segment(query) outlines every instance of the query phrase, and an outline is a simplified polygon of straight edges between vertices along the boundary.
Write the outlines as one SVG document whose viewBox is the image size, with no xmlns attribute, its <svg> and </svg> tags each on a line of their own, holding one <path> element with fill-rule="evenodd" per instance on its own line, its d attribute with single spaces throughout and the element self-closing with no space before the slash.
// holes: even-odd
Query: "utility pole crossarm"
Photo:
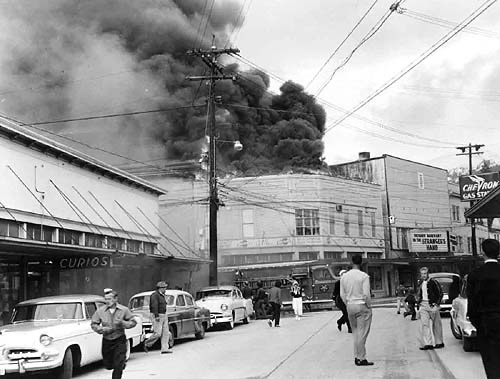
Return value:
<svg viewBox="0 0 500 379">
<path fill-rule="evenodd" d="M 219 76 L 190 76 L 186 77 L 186 80 L 192 81 L 209 80 L 231 80 L 235 81 L 237 78 L 236 76 L 232 75 L 221 75 Z"/>
</svg>

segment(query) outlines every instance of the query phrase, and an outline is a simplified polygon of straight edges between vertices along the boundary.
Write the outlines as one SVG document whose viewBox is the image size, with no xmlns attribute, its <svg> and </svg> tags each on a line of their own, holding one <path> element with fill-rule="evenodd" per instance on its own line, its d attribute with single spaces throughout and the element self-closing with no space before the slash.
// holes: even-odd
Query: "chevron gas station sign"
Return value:
<svg viewBox="0 0 500 379">
<path fill-rule="evenodd" d="M 460 193 L 460 197 L 461 201 L 472 201 L 481 199 L 487 195 L 491 191 L 497 187 L 500 183 L 500 176 L 498 172 L 493 173 L 483 174 L 464 176 L 460 176 L 459 181 Z"/>
</svg>

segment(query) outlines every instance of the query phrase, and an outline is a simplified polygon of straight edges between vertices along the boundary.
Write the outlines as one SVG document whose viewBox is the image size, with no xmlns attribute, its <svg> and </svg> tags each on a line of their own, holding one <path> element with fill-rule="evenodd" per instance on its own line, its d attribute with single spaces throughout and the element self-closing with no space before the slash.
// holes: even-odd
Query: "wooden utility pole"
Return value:
<svg viewBox="0 0 500 379">
<path fill-rule="evenodd" d="M 217 270 L 218 264 L 217 237 L 217 214 L 220 202 L 218 197 L 216 169 L 216 136 L 215 113 L 216 102 L 215 89 L 215 85 L 218 80 L 236 80 L 236 77 L 232 75 L 225 75 L 222 67 L 218 64 L 217 59 L 223 54 L 235 54 L 240 53 L 238 49 L 231 48 L 227 49 L 218 49 L 214 46 L 209 50 L 204 50 L 198 49 L 188 51 L 186 54 L 200 57 L 210 70 L 210 75 L 206 76 L 190 76 L 185 79 L 195 81 L 200 81 L 204 80 L 208 81 L 209 87 L 208 112 L 209 116 L 208 123 L 209 150 L 208 154 L 209 164 L 209 256 L 211 261 L 209 265 L 209 285 L 214 286 L 218 285 L 218 274 Z"/>
<path fill-rule="evenodd" d="M 473 175 L 472 162 L 472 155 L 478 155 L 484 153 L 479 151 L 480 147 L 484 147 L 484 144 L 479 144 L 473 145 L 470 143 L 466 146 L 456 147 L 463 153 L 456 154 L 457 156 L 464 155 L 468 155 L 469 159 L 469 175 Z M 471 237 L 472 255 L 474 258 L 478 256 L 476 240 L 476 233 L 475 218 L 470 218 L 471 226 Z M 474 201 L 470 201 L 470 207 L 474 206 Z M 475 150 L 473 153 L 473 148 Z"/>
</svg>

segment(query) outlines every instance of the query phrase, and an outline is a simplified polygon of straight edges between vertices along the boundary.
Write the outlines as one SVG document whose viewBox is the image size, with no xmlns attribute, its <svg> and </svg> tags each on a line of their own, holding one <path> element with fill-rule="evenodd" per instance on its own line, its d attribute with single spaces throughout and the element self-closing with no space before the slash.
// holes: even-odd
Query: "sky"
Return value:
<svg viewBox="0 0 500 379">
<path fill-rule="evenodd" d="M 203 63 L 195 64 L 185 57 L 188 49 L 210 46 L 212 33 L 218 47 L 236 46 L 241 52 L 237 62 L 243 70 L 257 66 L 270 75 L 270 91 L 277 92 L 284 81 L 290 80 L 301 85 L 323 105 L 327 114 L 326 131 L 323 139 L 325 161 L 330 164 L 357 160 L 359 152 L 370 152 L 372 157 L 388 154 L 448 169 L 468 166 L 467 156 L 456 156 L 458 146 L 484 144 L 483 155 L 474 155 L 474 167 L 484 158 L 500 162 L 500 128 L 495 124 L 500 117 L 500 25 L 500 4 L 491 0 L 401 0 L 397 13 L 388 11 L 395 0 L 195 0 L 87 0 L 0 0 L 0 113 L 27 123 L 169 107 L 182 107 L 193 103 L 193 92 L 204 98 L 198 83 L 186 85 L 186 76 L 203 74 Z M 165 155 L 165 151 L 197 152 L 204 137 L 205 113 L 187 115 L 180 111 L 162 114 L 139 115 L 110 119 L 39 125 L 50 138 L 62 133 L 92 146 L 86 150 L 100 155 L 104 148 L 148 162 Z M 372 99 L 366 102 L 485 3 L 494 4 L 440 48 Z M 233 98 L 244 94 L 226 86 Z M 348 112 L 364 103 L 356 112 Z M 118 154 L 114 159 L 124 161 Z"/>
<path fill-rule="evenodd" d="M 316 95 L 324 84 L 328 83 L 316 98 L 324 105 L 328 115 L 327 128 L 343 116 L 338 107 L 348 111 L 357 106 L 418 58 L 485 2 L 476 0 L 402 1 L 403 14 L 394 11 L 376 33 L 354 52 L 350 60 L 328 81 L 333 72 L 346 58 L 389 9 L 393 1 L 377 0 L 369 13 L 321 71 L 320 69 L 375 1 L 369 0 L 302 1 L 298 0 L 240 1 L 245 6 L 243 26 L 233 38 L 233 45 L 241 50 L 241 56 L 281 79 L 294 81 L 304 86 L 309 93 Z M 388 154 L 448 169 L 468 165 L 467 156 L 456 156 L 458 146 L 473 144 L 484 144 L 484 154 L 472 157 L 474 167 L 484 158 L 500 162 L 500 128 L 496 126 L 500 115 L 498 103 L 500 99 L 500 3 L 495 3 L 474 21 L 407 74 L 344 121 L 327 131 L 324 137 L 326 161 L 331 164 L 356 160 L 359 152 L 369 151 L 372 157 Z M 278 91 L 280 82 L 272 77 L 271 89 Z"/>
</svg>

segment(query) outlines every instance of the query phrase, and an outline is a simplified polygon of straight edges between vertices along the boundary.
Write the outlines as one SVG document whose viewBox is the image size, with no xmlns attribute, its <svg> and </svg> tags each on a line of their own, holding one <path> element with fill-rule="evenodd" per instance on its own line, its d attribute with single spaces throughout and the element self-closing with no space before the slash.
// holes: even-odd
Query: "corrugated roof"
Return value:
<svg viewBox="0 0 500 379">
<path fill-rule="evenodd" d="M 138 177 L 128 173 L 74 149 L 46 137 L 38 133 L 34 132 L 27 127 L 0 116 L 0 134 L 29 148 L 45 153 L 49 152 L 59 159 L 63 159 L 86 170 L 100 172 L 105 176 L 111 179 L 130 186 L 139 188 L 145 191 L 159 195 L 166 194 L 164 190 Z"/>
</svg>

